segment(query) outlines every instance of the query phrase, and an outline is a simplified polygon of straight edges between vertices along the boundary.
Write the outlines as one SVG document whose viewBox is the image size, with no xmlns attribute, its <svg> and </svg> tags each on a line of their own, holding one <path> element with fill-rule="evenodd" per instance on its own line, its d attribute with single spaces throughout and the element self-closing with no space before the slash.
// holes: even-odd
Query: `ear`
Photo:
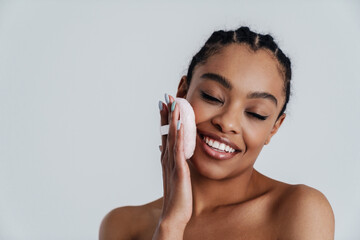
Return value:
<svg viewBox="0 0 360 240">
<path fill-rule="evenodd" d="M 179 84 L 178 86 L 178 90 L 176 96 L 176 97 L 185 98 L 186 98 L 186 97 L 188 90 L 187 77 L 185 74 L 181 79 Z"/>
<path fill-rule="evenodd" d="M 270 141 L 273 135 L 275 135 L 278 130 L 282 124 L 286 116 L 286 115 L 284 112 L 275 123 L 270 133 L 270 134 L 266 140 L 264 144 L 267 145 Z"/>
</svg>

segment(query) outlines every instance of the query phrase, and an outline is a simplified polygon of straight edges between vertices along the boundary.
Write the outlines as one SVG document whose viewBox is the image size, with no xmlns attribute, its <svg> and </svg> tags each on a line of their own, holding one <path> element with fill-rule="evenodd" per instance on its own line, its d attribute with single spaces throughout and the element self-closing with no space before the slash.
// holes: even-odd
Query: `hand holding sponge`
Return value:
<svg viewBox="0 0 360 240">
<path fill-rule="evenodd" d="M 175 100 L 180 110 L 180 120 L 183 125 L 184 131 L 184 148 L 185 158 L 188 159 L 193 155 L 195 149 L 196 141 L 196 131 L 195 116 L 193 108 L 187 100 L 183 98 L 175 98 Z M 163 125 L 165 126 L 160 126 L 160 135 L 164 135 L 168 134 L 169 126 L 170 125 Z"/>
</svg>

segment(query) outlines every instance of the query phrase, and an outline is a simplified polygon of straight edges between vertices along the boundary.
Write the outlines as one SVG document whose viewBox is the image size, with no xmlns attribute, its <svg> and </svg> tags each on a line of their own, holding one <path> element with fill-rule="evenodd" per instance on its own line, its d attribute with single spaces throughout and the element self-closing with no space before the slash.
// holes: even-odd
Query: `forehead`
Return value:
<svg viewBox="0 0 360 240">
<path fill-rule="evenodd" d="M 280 70 L 278 63 L 273 54 L 266 50 L 261 49 L 254 52 L 247 46 L 243 44 L 232 44 L 225 47 L 218 53 L 208 58 L 206 62 L 197 66 L 194 71 L 192 82 L 195 81 L 194 85 L 200 84 L 203 80 L 199 77 L 205 73 L 215 73 L 225 77 L 230 81 L 233 86 L 235 91 L 265 91 L 277 96 L 279 100 L 283 98 L 283 89 L 284 83 L 283 76 Z"/>
</svg>

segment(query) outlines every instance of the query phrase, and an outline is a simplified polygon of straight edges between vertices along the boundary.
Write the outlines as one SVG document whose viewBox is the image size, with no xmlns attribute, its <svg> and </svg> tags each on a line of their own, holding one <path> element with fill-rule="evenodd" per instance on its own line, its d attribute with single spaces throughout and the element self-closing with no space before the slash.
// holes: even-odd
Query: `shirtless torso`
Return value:
<svg viewBox="0 0 360 240">
<path fill-rule="evenodd" d="M 334 216 L 330 205 L 324 195 L 318 191 L 305 185 L 292 185 L 274 180 L 259 173 L 253 167 L 256 160 L 263 147 L 268 144 L 280 127 L 286 116 L 284 112 L 289 94 L 291 74 L 290 61 L 278 48 L 269 35 L 259 35 L 244 27 L 234 31 L 216 31 L 209 39 L 193 60 L 189 68 L 189 74 L 181 77 L 176 96 L 187 100 L 195 112 L 196 142 L 194 154 L 186 160 L 184 152 L 184 126 L 181 122 L 179 107 L 172 95 L 165 94 L 165 103 L 159 101 L 160 126 L 169 125 L 169 133 L 162 135 L 161 160 L 163 177 L 164 197 L 142 206 L 118 208 L 110 212 L 103 220 L 100 230 L 100 240 L 119 239 L 190 240 L 267 239 L 306 240 L 304 239 L 329 240 L 334 238 Z"/>
<path fill-rule="evenodd" d="M 244 202 L 227 206 L 222 206 L 202 213 L 198 215 L 193 215 L 191 219 L 188 223 L 184 233 L 184 239 L 189 240 L 194 240 L 205 239 L 209 240 L 216 239 L 245 239 L 249 240 L 254 239 L 258 240 L 263 239 L 269 240 L 274 239 L 316 239 L 316 235 L 321 239 L 333 239 L 334 233 L 327 230 L 334 229 L 334 217 L 330 206 L 324 195 L 318 191 L 305 185 L 291 185 L 274 180 L 258 173 L 261 179 L 262 185 L 257 196 Z M 157 226 L 162 210 L 162 203 L 163 197 L 157 200 L 141 206 L 130 206 L 118 208 L 113 210 L 104 218 L 100 230 L 100 240 L 116 239 L 127 240 L 146 240 L 151 239 Z"/>
</svg>

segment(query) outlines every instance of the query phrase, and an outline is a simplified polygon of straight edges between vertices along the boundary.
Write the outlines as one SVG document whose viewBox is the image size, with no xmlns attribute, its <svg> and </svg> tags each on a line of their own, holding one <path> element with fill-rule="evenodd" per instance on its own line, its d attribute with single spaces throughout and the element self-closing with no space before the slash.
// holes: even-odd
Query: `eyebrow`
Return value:
<svg viewBox="0 0 360 240">
<path fill-rule="evenodd" d="M 270 100 L 277 106 L 278 101 L 277 100 L 273 95 L 267 92 L 252 92 L 247 95 L 247 98 L 254 99 L 254 98 L 258 98 L 269 99 Z"/>
<path fill-rule="evenodd" d="M 224 77 L 218 74 L 212 73 L 205 73 L 200 77 L 202 78 L 214 81 L 220 84 L 229 90 L 232 90 L 233 87 L 229 80 L 228 80 Z M 267 99 L 271 101 L 277 106 L 278 101 L 277 100 L 273 95 L 267 92 L 252 92 L 247 95 L 247 98 L 252 99 L 256 98 L 260 98 Z"/>
<path fill-rule="evenodd" d="M 205 74 L 201 75 L 201 78 L 206 78 L 204 79 L 212 80 L 220 84 L 226 88 L 226 89 L 231 90 L 233 88 L 232 85 L 229 80 L 228 80 L 224 77 L 218 74 L 212 73 L 203 73 Z"/>
</svg>

